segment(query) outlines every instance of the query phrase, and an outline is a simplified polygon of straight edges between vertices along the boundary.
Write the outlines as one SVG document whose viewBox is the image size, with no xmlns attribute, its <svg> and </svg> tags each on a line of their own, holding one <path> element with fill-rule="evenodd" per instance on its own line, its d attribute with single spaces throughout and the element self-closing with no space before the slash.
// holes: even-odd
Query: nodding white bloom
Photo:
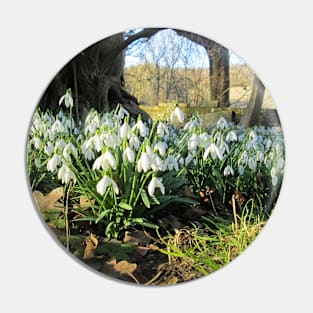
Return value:
<svg viewBox="0 0 313 313">
<path fill-rule="evenodd" d="M 170 171 L 172 171 L 174 168 L 177 172 L 178 170 L 179 169 L 177 160 L 171 155 L 169 156 L 168 156 L 164 162 L 164 167 Z"/>
<path fill-rule="evenodd" d="M 193 155 L 192 154 L 188 154 L 188 155 L 185 160 L 185 166 L 187 166 L 193 159 Z"/>
<path fill-rule="evenodd" d="M 40 138 L 36 137 L 33 137 L 31 140 L 31 142 L 35 148 L 36 149 L 38 150 L 41 149 L 42 145 L 42 140 L 41 142 Z"/>
<path fill-rule="evenodd" d="M 129 125 L 127 124 L 129 123 L 124 122 L 122 126 L 120 127 L 119 132 L 120 138 L 123 139 L 126 137 L 128 137 L 130 133 L 130 129 L 131 130 Z"/>
<path fill-rule="evenodd" d="M 229 148 L 226 142 L 222 141 L 219 147 L 220 152 L 221 150 L 222 156 L 226 150 L 227 153 L 229 153 Z"/>
<path fill-rule="evenodd" d="M 243 165 L 239 165 L 238 170 L 239 174 L 242 175 L 243 175 L 244 171 L 244 169 Z"/>
<path fill-rule="evenodd" d="M 53 124 L 51 128 L 52 134 L 60 133 L 64 132 L 65 128 L 64 127 L 60 120 L 56 120 Z"/>
<path fill-rule="evenodd" d="M 73 99 L 71 94 L 71 90 L 69 89 L 68 89 L 65 94 L 65 95 L 62 96 L 59 101 L 59 105 L 61 105 L 63 101 L 64 103 L 67 108 L 72 107 L 73 107 Z"/>
<path fill-rule="evenodd" d="M 165 137 L 164 136 L 166 133 L 168 136 L 169 132 L 168 127 L 162 122 L 159 121 L 157 127 L 157 132 L 156 130 L 157 134 L 161 137 Z"/>
<path fill-rule="evenodd" d="M 76 148 L 75 147 L 72 143 L 68 143 L 64 148 L 63 151 L 63 155 L 66 160 L 70 160 L 70 156 L 71 154 L 76 158 L 78 157 L 78 153 Z"/>
<path fill-rule="evenodd" d="M 129 138 L 129 143 L 130 147 L 135 149 L 137 151 L 139 147 L 140 143 L 140 141 L 138 137 L 134 134 L 132 134 Z"/>
<path fill-rule="evenodd" d="M 278 180 L 277 176 L 273 176 L 272 179 L 272 185 L 275 186 L 277 185 L 278 181 Z"/>
<path fill-rule="evenodd" d="M 116 134 L 112 133 L 114 134 L 107 133 L 103 135 L 104 139 L 104 142 L 106 146 L 111 148 L 115 149 L 116 146 L 120 143 Z"/>
<path fill-rule="evenodd" d="M 126 148 L 123 153 L 123 160 L 124 162 L 129 161 L 127 162 L 133 163 L 135 160 L 135 156 L 134 152 L 130 147 L 126 147 Z"/>
<path fill-rule="evenodd" d="M 224 170 L 223 175 L 224 173 L 224 176 L 234 175 L 234 171 L 232 167 L 229 165 L 227 165 Z"/>
<path fill-rule="evenodd" d="M 136 124 L 132 127 L 132 129 L 134 132 L 137 128 L 139 131 L 139 133 L 141 137 L 146 137 L 148 134 L 148 130 L 146 126 L 141 119 L 139 119 Z"/>
<path fill-rule="evenodd" d="M 209 155 L 210 154 L 213 160 L 215 160 L 217 156 L 220 160 L 223 160 L 223 156 L 219 148 L 213 143 L 211 143 L 209 147 L 205 150 L 203 157 L 204 160 L 206 160 Z"/>
<path fill-rule="evenodd" d="M 59 156 L 61 155 L 55 154 L 54 154 L 52 158 L 48 161 L 47 166 L 47 170 L 51 172 L 54 172 L 57 166 L 63 161 L 61 157 Z"/>
<path fill-rule="evenodd" d="M 228 127 L 228 124 L 225 118 L 224 117 L 220 117 L 218 121 L 217 122 L 216 127 L 219 129 L 224 129 Z"/>
<path fill-rule="evenodd" d="M 154 147 L 154 150 L 158 151 L 160 155 L 161 156 L 163 157 L 165 155 L 167 147 L 168 147 L 166 143 L 164 142 L 157 142 Z"/>
<path fill-rule="evenodd" d="M 35 166 L 38 170 L 39 169 L 41 168 L 41 164 L 40 160 L 36 158 L 34 161 Z"/>
<path fill-rule="evenodd" d="M 100 152 L 102 150 L 104 142 L 103 141 L 103 136 L 102 136 L 98 134 L 96 134 L 87 141 L 87 145 L 90 145 L 92 142 L 97 152 Z"/>
<path fill-rule="evenodd" d="M 188 121 L 185 125 L 183 129 L 185 131 L 191 130 L 191 131 L 195 129 L 195 128 L 199 126 L 199 125 L 198 121 L 193 119 L 193 120 Z"/>
<path fill-rule="evenodd" d="M 209 133 L 203 132 L 205 133 L 201 133 L 199 136 L 199 143 L 200 147 L 202 145 L 206 145 L 212 137 L 209 135 L 207 134 Z"/>
<path fill-rule="evenodd" d="M 244 141 L 246 134 L 244 133 L 240 134 L 238 137 L 238 141 L 240 142 Z"/>
<path fill-rule="evenodd" d="M 50 156 L 54 151 L 54 145 L 49 141 L 45 147 L 44 150 L 45 153 Z"/>
<path fill-rule="evenodd" d="M 258 137 L 256 133 L 252 130 L 251 131 L 249 134 L 249 139 L 254 142 L 255 141 L 257 141 L 257 137 Z"/>
<path fill-rule="evenodd" d="M 62 181 L 63 185 L 64 183 L 66 184 L 70 182 L 71 179 L 74 183 L 75 185 L 76 181 L 76 177 L 74 173 L 69 168 L 66 164 L 63 164 L 61 168 L 59 169 L 58 174 L 58 178 Z"/>
<path fill-rule="evenodd" d="M 95 155 L 93 151 L 91 149 L 87 149 L 84 151 L 84 155 L 86 159 L 90 161 L 95 159 Z"/>
<path fill-rule="evenodd" d="M 106 170 L 111 167 L 114 171 L 116 168 L 116 161 L 114 157 L 110 151 L 106 151 L 106 152 L 96 159 L 94 163 L 92 168 L 93 170 L 97 170 L 101 169 Z"/>
<path fill-rule="evenodd" d="M 243 164 L 247 164 L 248 160 L 248 154 L 245 150 L 241 155 L 239 159 L 239 161 Z"/>
<path fill-rule="evenodd" d="M 194 133 L 193 135 L 192 133 L 192 135 L 188 141 L 188 150 L 191 151 L 195 151 L 200 144 L 200 139 L 198 135 Z"/>
<path fill-rule="evenodd" d="M 150 156 L 151 162 L 151 166 L 152 170 L 156 172 L 157 171 L 163 171 L 165 170 L 164 165 L 162 159 L 157 155 L 155 153 L 153 157 Z"/>
<path fill-rule="evenodd" d="M 152 178 L 148 186 L 148 192 L 150 196 L 153 196 L 156 188 L 159 188 L 162 194 L 164 195 L 165 193 L 165 188 L 162 182 L 162 178 L 152 177 Z"/>
<path fill-rule="evenodd" d="M 249 157 L 248 162 L 248 166 L 251 170 L 255 170 L 257 166 L 257 162 L 256 161 L 253 157 Z"/>
<path fill-rule="evenodd" d="M 238 140 L 236 132 L 233 130 L 231 130 L 226 136 L 225 140 L 228 142 L 238 141 L 236 140 Z"/>
<path fill-rule="evenodd" d="M 106 175 L 97 183 L 96 188 L 97 192 L 101 195 L 104 195 L 106 191 L 109 186 L 112 186 L 113 189 L 116 194 L 120 193 L 119 192 L 119 190 L 118 186 L 114 180 L 109 177 L 109 176 Z"/>
<path fill-rule="evenodd" d="M 117 116 L 120 120 L 124 118 L 125 115 L 129 115 L 129 112 L 125 109 L 122 107 L 121 106 L 118 112 Z"/>
<path fill-rule="evenodd" d="M 146 152 L 142 152 L 137 164 L 138 173 L 139 172 L 145 171 L 143 172 L 145 173 L 150 169 L 151 165 L 151 158 Z"/>
<path fill-rule="evenodd" d="M 184 114 L 178 106 L 177 106 L 171 114 L 170 117 L 170 122 L 173 124 L 175 118 L 177 118 L 177 120 L 181 123 L 185 122 L 184 121 Z"/>
<path fill-rule="evenodd" d="M 258 150 L 256 156 L 256 160 L 260 162 L 262 162 L 264 159 L 264 153 L 260 150 Z"/>
</svg>

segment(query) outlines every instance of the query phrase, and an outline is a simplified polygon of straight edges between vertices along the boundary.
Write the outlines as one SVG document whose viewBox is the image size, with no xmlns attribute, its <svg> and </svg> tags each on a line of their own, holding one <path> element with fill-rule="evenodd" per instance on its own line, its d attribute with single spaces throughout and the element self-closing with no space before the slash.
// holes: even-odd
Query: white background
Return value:
<svg viewBox="0 0 313 313">
<path fill-rule="evenodd" d="M 195 1 L 60 1 L 2 1 L 0 7 L 0 33 L 1 51 L 0 60 L 1 94 L 1 207 L 0 224 L 1 240 L 0 287 L 0 306 L 2 312 L 115 312 L 194 312 L 199 309 L 210 312 L 313 312 L 312 298 L 312 210 L 312 114 L 312 15 L 309 1 Z M 204 35 L 231 49 L 248 63 L 268 88 L 278 108 L 286 140 L 286 174 L 278 204 L 265 229 L 248 250 L 221 270 L 205 278 L 173 287 L 136 287 L 110 280 L 91 271 L 66 254 L 48 233 L 35 212 L 26 180 L 25 165 L 25 141 L 32 113 L 48 83 L 67 61 L 87 46 L 107 36 L 126 29 L 146 26 L 164 26 L 181 28 Z"/>
</svg>

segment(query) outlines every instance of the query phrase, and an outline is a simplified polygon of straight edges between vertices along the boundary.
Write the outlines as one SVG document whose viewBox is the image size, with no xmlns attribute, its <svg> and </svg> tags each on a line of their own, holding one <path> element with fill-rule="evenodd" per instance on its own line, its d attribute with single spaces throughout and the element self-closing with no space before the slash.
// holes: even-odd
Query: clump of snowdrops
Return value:
<svg viewBox="0 0 313 313">
<path fill-rule="evenodd" d="M 48 182 L 52 185 L 63 184 L 71 194 L 70 212 L 75 212 L 75 221 L 88 221 L 102 226 L 106 236 L 115 238 L 123 231 L 132 226 L 141 225 L 148 227 L 158 227 L 150 221 L 154 213 L 160 210 L 177 206 L 186 207 L 196 203 L 183 192 L 183 187 L 187 186 L 196 196 L 204 186 L 214 188 L 220 200 L 225 202 L 229 194 L 237 190 L 249 197 L 258 194 L 261 201 L 268 197 L 268 193 L 271 188 L 280 185 L 282 179 L 284 164 L 284 148 L 282 135 L 270 128 L 258 127 L 247 129 L 234 126 L 221 117 L 215 127 L 207 128 L 202 125 L 200 118 L 194 116 L 184 125 L 184 113 L 177 107 L 173 110 L 168 121 L 160 119 L 153 121 L 143 121 L 140 115 L 136 120 L 121 106 L 108 113 L 100 113 L 91 109 L 84 122 L 76 123 L 72 117 L 73 101 L 71 91 L 67 90 L 66 94 L 60 99 L 60 105 L 65 105 L 66 113 L 61 109 L 57 115 L 37 109 L 34 114 L 29 134 L 27 156 L 28 172 L 33 190 Z M 89 207 L 80 208 L 74 201 L 82 197 L 88 199 Z"/>
</svg>

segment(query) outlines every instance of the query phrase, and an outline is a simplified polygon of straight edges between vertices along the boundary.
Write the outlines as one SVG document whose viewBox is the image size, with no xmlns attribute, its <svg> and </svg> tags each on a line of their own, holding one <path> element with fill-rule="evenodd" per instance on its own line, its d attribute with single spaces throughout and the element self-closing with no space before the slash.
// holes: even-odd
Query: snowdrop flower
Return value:
<svg viewBox="0 0 313 313">
<path fill-rule="evenodd" d="M 193 135 L 192 133 L 192 135 L 188 141 L 188 150 L 191 151 L 195 151 L 199 145 L 200 143 L 200 139 L 198 135 L 194 133 Z"/>
<path fill-rule="evenodd" d="M 101 169 L 106 170 L 111 167 L 114 171 L 116 168 L 116 161 L 114 157 L 110 151 L 106 151 L 106 152 L 96 159 L 94 163 L 92 168 L 93 170 L 97 170 Z"/>
<path fill-rule="evenodd" d="M 96 188 L 97 192 L 101 195 L 104 195 L 108 187 L 112 186 L 113 189 L 116 194 L 120 193 L 119 192 L 119 190 L 118 186 L 114 180 L 109 177 L 110 176 L 105 175 L 98 183 L 96 186 Z"/>
<path fill-rule="evenodd" d="M 103 146 L 104 142 L 103 144 L 103 136 L 101 136 L 98 134 L 97 134 L 92 137 L 92 142 L 97 152 L 100 152 L 102 150 Z M 89 145 L 91 143 L 90 141 Z"/>
<path fill-rule="evenodd" d="M 140 143 L 140 141 L 138 137 L 134 134 L 132 134 L 129 139 L 129 144 L 131 148 L 133 148 L 137 151 L 139 147 Z"/>
<path fill-rule="evenodd" d="M 253 157 L 249 157 L 248 162 L 248 166 L 251 170 L 255 170 L 257 166 L 257 162 L 256 161 Z"/>
<path fill-rule="evenodd" d="M 244 167 L 241 165 L 239 165 L 238 170 L 239 174 L 242 175 L 244 174 Z"/>
<path fill-rule="evenodd" d="M 165 155 L 167 147 L 168 147 L 166 143 L 164 142 L 157 142 L 154 147 L 154 150 L 158 151 L 160 155 L 161 156 L 163 157 Z"/>
<path fill-rule="evenodd" d="M 224 176 L 234 175 L 234 171 L 232 167 L 229 165 L 227 165 L 224 170 L 223 175 L 224 173 Z"/>
<path fill-rule="evenodd" d="M 218 121 L 217 122 L 216 127 L 219 129 L 223 129 L 227 128 L 228 124 L 225 118 L 224 117 L 220 117 Z"/>
<path fill-rule="evenodd" d="M 170 122 L 173 124 L 175 118 L 177 118 L 177 120 L 181 123 L 185 122 L 184 121 L 184 114 L 178 106 L 177 106 L 171 114 L 170 117 Z"/>
<path fill-rule="evenodd" d="M 151 165 L 151 159 L 149 155 L 145 152 L 142 152 L 137 164 L 138 173 L 139 172 L 145 171 L 143 172 L 145 173 L 150 169 Z"/>
<path fill-rule="evenodd" d="M 45 147 L 44 149 L 45 153 L 49 156 L 53 153 L 54 149 L 54 145 L 49 141 Z"/>
<path fill-rule="evenodd" d="M 211 136 L 210 136 L 205 132 L 203 133 L 201 133 L 199 137 L 199 144 L 200 146 L 205 145 L 211 140 Z"/>
<path fill-rule="evenodd" d="M 61 120 L 56 120 L 52 126 L 51 129 L 53 135 L 55 135 L 55 134 L 64 132 L 64 127 L 60 121 Z"/>
<path fill-rule="evenodd" d="M 121 106 L 118 112 L 117 116 L 120 120 L 124 118 L 125 115 L 129 115 L 129 112 L 125 109 L 122 107 Z"/>
<path fill-rule="evenodd" d="M 245 150 L 240 157 L 239 160 L 242 164 L 247 164 L 248 160 L 248 154 Z"/>
<path fill-rule="evenodd" d="M 114 134 L 107 133 L 105 134 L 104 135 L 104 141 L 105 145 L 111 148 L 115 149 L 116 146 L 120 143 L 117 137 L 117 135 L 113 133 Z"/>
<path fill-rule="evenodd" d="M 124 122 L 122 126 L 120 127 L 119 132 L 120 138 L 123 139 L 126 137 L 128 137 L 130 133 L 130 125 L 129 127 L 128 123 Z"/>
<path fill-rule="evenodd" d="M 195 129 L 195 128 L 199 126 L 199 125 L 198 121 L 193 119 L 193 120 L 188 121 L 185 125 L 183 129 L 185 131 L 189 131 L 189 130 L 191 131 Z"/>
<path fill-rule="evenodd" d="M 164 195 L 165 193 L 165 188 L 162 182 L 162 178 L 152 177 L 152 178 L 148 186 L 148 192 L 150 196 L 153 196 L 156 188 L 159 188 L 162 194 Z"/>
<path fill-rule="evenodd" d="M 264 153 L 260 150 L 258 150 L 256 156 L 256 160 L 260 162 L 262 162 L 264 159 Z"/>
<path fill-rule="evenodd" d="M 95 159 L 95 155 L 93 151 L 91 149 L 87 149 L 84 151 L 84 155 L 86 159 L 90 161 Z"/>
<path fill-rule="evenodd" d="M 132 127 L 133 132 L 134 131 L 137 129 L 138 129 L 141 137 L 146 137 L 148 133 L 148 130 L 146 126 L 141 119 L 139 119 L 136 124 Z"/>
<path fill-rule="evenodd" d="M 193 159 L 193 155 L 192 154 L 188 154 L 188 155 L 185 160 L 185 166 L 187 166 Z"/>
<path fill-rule="evenodd" d="M 238 139 L 235 131 L 233 130 L 231 130 L 226 136 L 225 140 L 228 142 L 238 141 L 236 140 Z"/>
<path fill-rule="evenodd" d="M 35 166 L 38 170 L 39 169 L 41 168 L 41 164 L 40 160 L 36 158 L 34 161 Z"/>
<path fill-rule="evenodd" d="M 162 122 L 158 122 L 157 128 L 157 132 L 156 130 L 157 134 L 161 137 L 165 137 L 164 136 L 166 133 L 168 136 L 169 132 L 169 131 L 166 125 Z"/>
<path fill-rule="evenodd" d="M 223 156 L 221 152 L 217 146 L 213 143 L 211 143 L 209 147 L 205 150 L 203 157 L 204 160 L 206 160 L 209 154 L 210 154 L 213 160 L 215 160 L 217 156 L 220 160 L 223 160 Z"/>
<path fill-rule="evenodd" d="M 40 138 L 36 137 L 33 137 L 31 141 L 31 142 L 35 148 L 35 149 L 40 150 L 42 146 L 42 140 L 41 142 Z"/>
<path fill-rule="evenodd" d="M 177 160 L 171 155 L 167 157 L 164 163 L 164 167 L 168 169 L 170 171 L 172 171 L 174 168 L 177 172 L 178 170 L 179 169 Z"/>
<path fill-rule="evenodd" d="M 61 157 L 57 154 L 54 154 L 52 158 L 47 162 L 47 170 L 51 172 L 54 172 L 57 166 L 63 161 Z"/>
<path fill-rule="evenodd" d="M 159 171 L 164 171 L 165 169 L 165 167 L 162 160 L 158 155 L 154 155 L 152 159 L 151 160 L 151 167 L 154 172 Z"/>
<path fill-rule="evenodd" d="M 70 160 L 70 156 L 71 154 L 76 158 L 78 157 L 78 153 L 76 148 L 75 147 L 72 143 L 68 143 L 64 148 L 63 151 L 63 155 L 66 160 Z"/>
<path fill-rule="evenodd" d="M 61 97 L 59 101 L 59 105 L 61 105 L 63 101 L 64 103 L 67 108 L 72 107 L 73 107 L 73 99 L 71 93 L 71 89 L 67 89 L 66 94 Z"/>
<path fill-rule="evenodd" d="M 58 174 L 58 178 L 62 181 L 63 185 L 64 183 L 66 184 L 70 182 L 68 181 L 72 180 L 74 183 L 74 185 L 76 181 L 76 177 L 75 175 L 69 168 L 66 164 L 63 164 L 61 168 L 59 169 Z"/>
<path fill-rule="evenodd" d="M 129 161 L 127 162 L 133 163 L 135 160 L 135 156 L 134 152 L 130 147 L 126 147 L 126 148 L 123 153 L 123 160 L 124 162 Z"/>
<path fill-rule="evenodd" d="M 219 151 L 220 149 L 222 156 L 226 150 L 227 153 L 229 153 L 229 148 L 227 144 L 223 141 L 222 141 L 219 147 Z"/>
</svg>

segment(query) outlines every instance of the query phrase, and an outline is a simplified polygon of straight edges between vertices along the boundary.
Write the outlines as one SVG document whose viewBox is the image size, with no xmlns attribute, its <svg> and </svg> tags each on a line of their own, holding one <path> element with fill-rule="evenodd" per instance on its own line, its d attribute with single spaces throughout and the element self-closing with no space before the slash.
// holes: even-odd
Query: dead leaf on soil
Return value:
<svg viewBox="0 0 313 313">
<path fill-rule="evenodd" d="M 94 254 L 96 249 L 98 245 L 98 240 L 94 234 L 90 233 L 88 237 L 84 240 L 86 246 L 84 252 L 83 258 L 84 260 L 89 259 L 94 257 Z"/>
<path fill-rule="evenodd" d="M 56 188 L 46 195 L 42 195 L 44 194 L 36 189 L 33 193 L 33 196 L 36 204 L 39 210 L 43 212 L 53 208 L 53 209 L 57 209 L 61 211 L 65 210 L 64 209 L 62 202 L 60 201 L 63 196 L 63 187 L 59 187 L 57 188 Z"/>
<path fill-rule="evenodd" d="M 79 201 L 79 205 L 74 205 L 74 208 L 87 209 L 91 207 L 91 206 L 95 204 L 95 199 L 90 199 L 86 196 L 80 196 Z"/>
<path fill-rule="evenodd" d="M 137 268 L 137 264 L 135 263 L 129 263 L 128 261 L 124 260 L 118 262 L 117 263 L 115 258 L 112 259 L 106 262 L 107 264 L 112 266 L 114 270 L 118 272 L 123 275 L 127 275 L 133 279 L 138 285 L 139 283 L 139 282 L 133 273 Z"/>
</svg>

